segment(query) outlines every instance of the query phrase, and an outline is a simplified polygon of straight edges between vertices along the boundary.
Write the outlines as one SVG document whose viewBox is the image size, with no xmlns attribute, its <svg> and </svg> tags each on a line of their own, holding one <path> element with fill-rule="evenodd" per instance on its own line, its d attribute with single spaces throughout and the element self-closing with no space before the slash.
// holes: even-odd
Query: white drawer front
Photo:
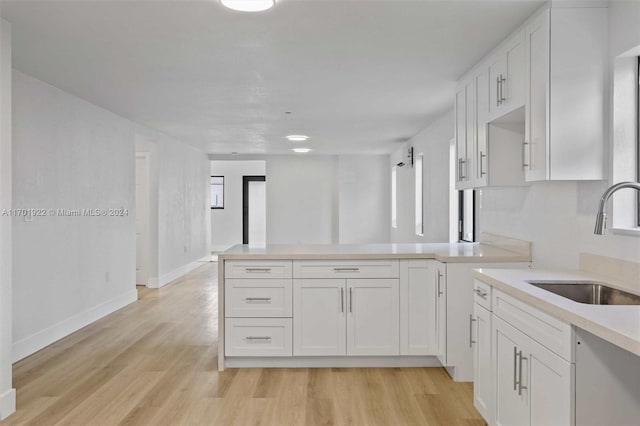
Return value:
<svg viewBox="0 0 640 426">
<path fill-rule="evenodd" d="M 292 356 L 292 318 L 228 318 L 225 322 L 225 355 L 230 357 L 237 356 L 259 356 L 263 357 L 284 356 L 288 357 Z"/>
<path fill-rule="evenodd" d="M 225 317 L 292 317 L 292 279 L 263 279 L 259 280 L 249 279 L 225 279 Z"/>
<path fill-rule="evenodd" d="M 339 260 L 317 261 L 293 261 L 293 274 L 295 278 L 399 278 L 399 261 L 394 259 L 388 260 Z"/>
<path fill-rule="evenodd" d="M 492 290 L 491 286 L 483 282 L 474 279 L 474 285 L 473 289 L 474 297 L 474 302 L 478 304 L 483 307 L 489 311 L 493 310 L 492 309 L 492 304 L 491 302 L 492 298 L 491 294 Z"/>
<path fill-rule="evenodd" d="M 232 261 L 225 261 L 225 278 L 292 278 L 292 261 L 280 261 L 234 260 Z"/>
<path fill-rule="evenodd" d="M 556 318 L 528 304 L 506 294 L 494 288 L 492 300 L 493 313 L 501 318 L 528 336 L 569 362 L 574 362 L 573 339 L 573 330 L 571 325 Z"/>
</svg>

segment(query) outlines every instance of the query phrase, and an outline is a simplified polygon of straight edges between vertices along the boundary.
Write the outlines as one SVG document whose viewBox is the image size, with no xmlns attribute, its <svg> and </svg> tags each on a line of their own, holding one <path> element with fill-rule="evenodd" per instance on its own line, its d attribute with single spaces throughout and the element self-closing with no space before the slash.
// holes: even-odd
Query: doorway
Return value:
<svg viewBox="0 0 640 426">
<path fill-rule="evenodd" d="M 149 209 L 150 205 L 149 170 L 149 152 L 136 152 L 135 179 L 135 199 L 136 211 L 135 215 L 136 229 L 136 284 L 147 286 L 149 279 L 149 219 L 150 213 Z"/>
<path fill-rule="evenodd" d="M 243 176 L 243 244 L 254 245 L 266 245 L 266 176 Z"/>
</svg>

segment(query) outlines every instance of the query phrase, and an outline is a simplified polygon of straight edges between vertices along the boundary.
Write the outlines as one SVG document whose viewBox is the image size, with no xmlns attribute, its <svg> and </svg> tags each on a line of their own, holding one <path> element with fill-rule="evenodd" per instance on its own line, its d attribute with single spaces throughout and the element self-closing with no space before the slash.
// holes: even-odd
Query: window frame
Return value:
<svg viewBox="0 0 640 426">
<path fill-rule="evenodd" d="M 476 209 L 477 205 L 476 198 L 476 189 L 467 189 L 472 191 L 472 225 L 471 223 L 472 229 L 472 240 L 464 240 L 465 220 L 465 214 L 464 190 L 458 190 L 458 242 L 476 242 Z"/>
<path fill-rule="evenodd" d="M 212 183 L 212 178 L 221 178 L 222 180 L 222 206 L 213 206 L 213 200 L 210 200 L 210 208 L 213 210 L 220 210 L 224 209 L 225 201 L 225 176 L 221 175 L 211 175 L 210 178 L 210 194 L 211 192 L 211 187 L 214 185 L 220 185 Z"/>
<path fill-rule="evenodd" d="M 414 184 L 415 194 L 414 192 L 415 212 L 414 218 L 415 226 L 415 235 L 422 237 L 424 236 L 424 153 L 420 153 L 415 157 L 414 166 Z M 419 180 L 418 177 L 418 167 L 419 171 Z"/>
<path fill-rule="evenodd" d="M 393 229 L 397 229 L 397 166 L 393 166 L 391 172 L 391 226 Z"/>
</svg>

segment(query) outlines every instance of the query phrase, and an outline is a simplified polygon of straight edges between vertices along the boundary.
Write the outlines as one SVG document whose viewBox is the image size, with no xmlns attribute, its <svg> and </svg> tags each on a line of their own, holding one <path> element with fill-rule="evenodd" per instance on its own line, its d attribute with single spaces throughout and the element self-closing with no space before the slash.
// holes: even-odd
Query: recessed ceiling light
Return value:
<svg viewBox="0 0 640 426">
<path fill-rule="evenodd" d="M 276 0 L 220 0 L 221 4 L 228 8 L 239 11 L 248 12 L 256 12 L 263 11 L 269 9 L 274 6 Z"/>
<path fill-rule="evenodd" d="M 293 151 L 297 153 L 307 153 L 311 151 L 311 149 L 309 148 L 294 148 Z"/>
<path fill-rule="evenodd" d="M 290 141 L 300 142 L 305 141 L 309 139 L 309 136 L 303 135 L 289 135 L 285 137 Z"/>
</svg>

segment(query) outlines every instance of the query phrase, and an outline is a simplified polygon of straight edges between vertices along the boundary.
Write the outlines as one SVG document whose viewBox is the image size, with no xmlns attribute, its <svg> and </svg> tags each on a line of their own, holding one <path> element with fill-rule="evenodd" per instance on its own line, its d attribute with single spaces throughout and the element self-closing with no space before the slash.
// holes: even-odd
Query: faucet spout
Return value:
<svg viewBox="0 0 640 426">
<path fill-rule="evenodd" d="M 606 190 L 600 199 L 599 208 L 597 213 L 594 234 L 598 235 L 602 235 L 605 233 L 607 217 L 605 210 L 608 199 L 617 191 L 624 188 L 631 188 L 636 190 L 640 192 L 640 183 L 636 182 L 622 182 L 613 185 Z"/>
</svg>

